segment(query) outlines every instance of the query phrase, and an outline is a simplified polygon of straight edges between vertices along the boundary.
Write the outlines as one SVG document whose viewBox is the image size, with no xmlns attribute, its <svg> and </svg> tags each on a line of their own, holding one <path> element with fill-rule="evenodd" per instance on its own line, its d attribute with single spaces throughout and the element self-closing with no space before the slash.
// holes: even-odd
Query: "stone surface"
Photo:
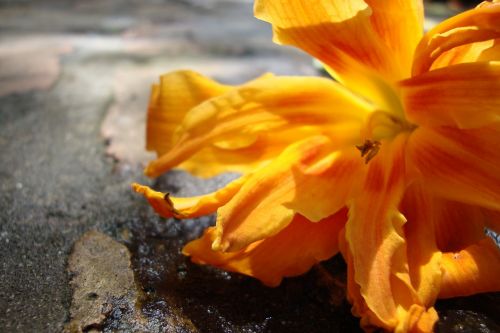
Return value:
<svg viewBox="0 0 500 333">
<path fill-rule="evenodd" d="M 61 41 L 53 40 L 47 44 L 47 39 L 27 38 L 13 38 L 0 44 L 0 62 L 2 69 L 0 72 L 0 96 L 34 90 L 46 90 L 52 86 L 60 73 L 60 56 L 71 51 L 71 46 Z"/>
<path fill-rule="evenodd" d="M 68 271 L 71 278 L 70 284 L 74 290 L 70 311 L 71 321 L 66 327 L 66 332 L 81 332 L 101 328 L 105 319 L 113 312 L 135 312 L 135 306 L 139 296 L 139 292 L 135 283 L 128 249 L 123 245 L 115 241 L 110 237 L 96 231 L 88 231 L 75 244 L 74 248 L 68 260 Z"/>
<path fill-rule="evenodd" d="M 68 271 L 71 278 L 70 283 L 73 290 L 72 302 L 70 310 L 70 322 L 65 325 L 63 333 L 79 333 L 92 331 L 133 332 L 194 332 L 198 331 L 188 318 L 182 318 L 173 307 L 169 313 L 162 313 L 161 320 L 152 320 L 141 313 L 141 303 L 145 297 L 142 291 L 136 283 L 131 263 L 131 255 L 126 246 L 97 231 L 88 231 L 76 242 L 68 261 Z"/>
<path fill-rule="evenodd" d="M 493 333 L 500 332 L 500 327 L 497 323 L 481 313 L 465 310 L 448 310 L 441 313 L 441 319 L 436 330 L 439 332 L 460 333 Z"/>
<path fill-rule="evenodd" d="M 142 165 L 149 156 L 143 150 L 144 113 L 150 85 L 162 72 L 189 67 L 230 84 L 239 83 L 269 71 L 280 74 L 315 75 L 310 58 L 298 51 L 272 44 L 269 26 L 252 18 L 252 1 L 234 0 L 85 0 L 10 1 L 0 0 L 0 59 L 12 59 L 0 64 L 0 89 L 6 89 L 0 97 L 0 281 L 0 332 L 60 332 L 64 329 L 115 332 L 359 332 L 358 320 L 350 315 L 349 305 L 343 300 L 344 264 L 338 256 L 301 277 L 285 280 L 281 287 L 269 289 L 252 279 L 193 264 L 179 253 L 182 245 L 198 236 L 214 220 L 210 217 L 182 222 L 158 218 L 144 200 L 130 191 L 130 182 L 137 181 L 180 196 L 205 193 L 232 179 L 233 174 L 202 181 L 181 172 L 173 172 L 152 181 L 142 177 Z M 442 332 L 453 332 L 449 325 L 473 317 L 477 325 L 485 325 L 494 331 L 498 324 L 498 295 L 483 295 L 475 297 L 437 303 L 444 325 L 439 326 Z M 67 272 L 69 262 L 69 269 L 96 281 L 107 280 L 100 288 L 93 288 Z M 127 277 L 122 285 L 108 276 L 114 273 Z M 129 297 L 112 297 L 107 308 L 101 300 L 124 293 Z M 80 304 L 80 312 L 70 312 L 71 304 Z M 91 259 L 100 265 L 85 265 Z M 134 282 L 130 280 L 130 268 L 134 274 Z"/>
</svg>

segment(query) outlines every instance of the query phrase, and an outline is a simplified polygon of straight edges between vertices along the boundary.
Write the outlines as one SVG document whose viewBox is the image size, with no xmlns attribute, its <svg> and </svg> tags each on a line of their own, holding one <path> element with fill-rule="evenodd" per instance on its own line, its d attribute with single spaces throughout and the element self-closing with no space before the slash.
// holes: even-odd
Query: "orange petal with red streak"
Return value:
<svg viewBox="0 0 500 333">
<path fill-rule="evenodd" d="M 465 296 L 483 292 L 496 292 L 500 291 L 500 250 L 493 240 L 486 236 L 483 240 L 460 251 L 445 253 L 442 260 L 443 277 L 440 295 L 443 298 Z"/>
<path fill-rule="evenodd" d="M 205 156 L 213 153 L 213 158 L 204 160 L 213 162 L 204 165 L 202 170 L 194 168 L 190 163 L 191 171 L 200 171 L 204 175 L 213 175 L 228 165 L 235 171 L 238 165 L 242 165 L 241 160 L 251 162 L 251 166 L 259 166 L 289 144 L 313 135 L 324 134 L 338 141 L 353 144 L 352 140 L 357 134 L 356 127 L 359 129 L 366 114 L 372 111 L 372 106 L 350 92 L 339 84 L 330 80 L 321 78 L 287 77 L 277 77 L 267 75 L 204 102 L 188 111 L 178 125 L 175 135 L 178 139 L 170 150 L 148 165 L 145 172 L 149 176 L 156 176 L 195 157 L 199 153 Z M 249 167 L 243 167 L 243 171 L 247 171 Z"/>
<path fill-rule="evenodd" d="M 352 184 L 354 178 L 363 167 L 363 161 L 354 147 L 344 150 L 337 150 L 335 143 L 331 142 L 328 137 L 320 136 L 300 141 L 290 146 L 276 159 L 250 176 L 237 194 L 224 206 L 218 210 L 217 227 L 218 236 L 214 244 L 214 248 L 226 251 L 235 251 L 245 247 L 254 242 L 274 235 L 288 225 L 297 212 L 312 221 L 317 221 L 335 213 L 345 205 L 347 199 L 352 191 Z"/>
<path fill-rule="evenodd" d="M 485 2 L 478 7 L 452 17 L 442 22 L 425 34 L 417 48 L 415 54 L 412 72 L 413 76 L 419 75 L 427 71 L 432 67 L 434 62 L 444 53 L 453 49 L 464 45 L 496 39 L 500 38 L 500 26 L 498 23 L 500 20 L 500 2 Z"/>
<path fill-rule="evenodd" d="M 500 159 L 500 151 L 497 147 L 499 135 L 499 129 L 492 127 L 484 127 L 476 129 L 462 130 L 449 127 L 431 128 L 420 127 L 412 133 L 408 142 L 406 153 L 408 160 L 419 172 L 419 176 L 427 188 L 438 196 L 448 199 L 495 210 L 500 210 L 500 167 L 498 163 Z"/>
<path fill-rule="evenodd" d="M 249 245 L 235 252 L 221 252 L 212 250 L 212 244 L 217 236 L 216 228 L 208 228 L 202 237 L 187 244 L 183 250 L 184 254 L 190 256 L 194 263 L 207 264 L 231 271 L 255 277 L 268 286 L 278 286 L 283 278 L 303 274 L 317 262 L 328 259 L 338 252 L 338 233 L 343 227 L 347 218 L 345 208 L 334 215 L 314 223 L 299 215 L 295 216 L 288 226 L 275 235 Z"/>
<path fill-rule="evenodd" d="M 147 114 L 146 133 L 147 137 L 146 144 L 146 149 L 155 151 L 159 155 L 166 153 L 175 143 L 176 139 L 174 134 L 177 128 L 182 122 L 187 112 L 192 108 L 208 99 L 222 94 L 227 91 L 230 87 L 218 83 L 192 71 L 175 71 L 161 76 L 159 84 L 153 85 Z"/>
<path fill-rule="evenodd" d="M 401 91 L 406 114 L 410 121 L 422 126 L 451 126 L 461 128 L 472 128 L 484 126 L 500 121 L 500 62 L 482 62 L 477 63 L 469 63 L 456 65 L 431 71 L 404 81 L 400 83 Z"/>
</svg>

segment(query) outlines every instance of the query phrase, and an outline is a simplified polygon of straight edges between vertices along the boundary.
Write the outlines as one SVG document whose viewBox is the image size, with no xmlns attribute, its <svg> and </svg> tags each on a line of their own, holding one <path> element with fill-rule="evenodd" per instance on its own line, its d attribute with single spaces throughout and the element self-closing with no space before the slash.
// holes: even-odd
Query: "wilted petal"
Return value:
<svg viewBox="0 0 500 333">
<path fill-rule="evenodd" d="M 260 241 L 253 243 L 238 251 L 225 253 L 212 250 L 212 244 L 217 236 L 216 228 L 209 228 L 201 238 L 191 242 L 184 247 L 183 254 L 191 256 L 194 263 L 208 264 L 231 271 L 255 277 L 268 286 L 277 286 L 284 277 L 300 275 L 310 269 L 317 262 L 328 259 L 338 252 L 338 233 L 343 227 L 347 218 L 345 208 L 334 215 L 314 223 L 299 215 L 295 216 L 288 226 L 275 235 Z"/>
<path fill-rule="evenodd" d="M 405 76 L 410 74 L 413 57 L 416 47 L 420 40 L 423 34 L 423 20 L 424 20 L 422 0 L 397 0 L 393 1 L 381 0 L 365 0 L 372 10 L 371 21 L 373 28 L 389 48 L 392 59 L 397 62 L 399 67 L 401 67 Z"/>
<path fill-rule="evenodd" d="M 331 142 L 329 138 L 322 136 L 307 139 L 292 145 L 288 148 L 275 160 L 250 176 L 237 194 L 224 206 L 218 210 L 217 227 L 218 236 L 213 248 L 225 251 L 235 251 L 247 246 L 251 243 L 272 236 L 287 226 L 292 220 L 296 213 L 300 214 L 313 221 L 317 221 L 333 214 L 344 206 L 348 197 L 352 190 L 351 184 L 363 166 L 363 161 L 353 147 L 349 149 L 337 151 L 335 144 Z"/>
<path fill-rule="evenodd" d="M 153 85 L 148 109 L 146 134 L 147 136 L 146 149 L 155 151 L 159 155 L 166 153 L 175 143 L 175 132 L 177 128 L 182 122 L 187 112 L 192 108 L 206 100 L 222 94 L 227 91 L 231 87 L 222 85 L 193 71 L 175 71 L 161 76 L 159 84 Z"/>
<path fill-rule="evenodd" d="M 368 68 L 386 78 L 400 78 L 408 75 L 411 64 L 411 57 L 422 32 L 423 10 L 421 1 L 415 0 L 387 1 L 374 0 L 338 1 L 333 2 L 324 0 L 309 1 L 299 0 L 293 1 L 257 0 L 254 7 L 256 17 L 273 24 L 274 40 L 279 43 L 293 45 L 302 49 L 323 62 L 341 77 L 349 74 L 353 66 Z"/>
<path fill-rule="evenodd" d="M 404 81 L 400 83 L 403 101 L 405 105 L 405 111 L 410 121 L 420 125 L 429 126 L 436 126 L 443 125 L 461 128 L 471 128 L 483 126 L 496 122 L 500 122 L 500 62 L 485 62 L 481 63 L 471 63 L 456 65 L 428 72 Z"/>
<path fill-rule="evenodd" d="M 151 188 L 134 183 L 132 187 L 135 192 L 143 194 L 151 205 L 160 216 L 164 217 L 189 218 L 212 214 L 221 206 L 227 203 L 239 190 L 247 178 L 243 176 L 231 182 L 224 187 L 214 192 L 204 195 L 184 198 L 180 197 L 173 197 L 166 193 L 159 192 L 151 189 Z"/>
<path fill-rule="evenodd" d="M 444 21 L 426 33 L 419 44 L 416 50 L 412 72 L 414 76 L 421 74 L 429 70 L 437 59 L 444 53 L 454 48 L 469 44 L 491 40 L 500 39 L 500 26 L 498 23 L 500 20 L 500 2 L 486 2 L 474 9 L 462 13 Z"/>
<path fill-rule="evenodd" d="M 388 325 L 382 321 L 367 305 L 365 300 L 361 294 L 360 287 L 355 280 L 355 268 L 353 258 L 345 239 L 344 235 L 344 231 L 341 231 L 339 237 L 339 247 L 347 264 L 347 296 L 348 300 L 352 305 L 352 313 L 356 316 L 361 317 L 361 326 L 367 331 L 371 331 L 376 330 L 381 327 L 385 327 L 388 330 L 396 332 L 412 332 L 427 333 L 433 331 L 434 325 L 438 319 L 438 315 L 433 307 L 428 308 L 418 304 L 411 304 L 408 309 L 398 308 L 398 319 L 397 326 Z"/>
<path fill-rule="evenodd" d="M 335 1 L 318 0 L 314 1 L 292 1 L 260 0 L 255 3 L 255 16 L 272 24 L 275 42 L 299 47 L 321 61 L 335 78 L 350 89 L 376 104 L 378 108 L 398 113 L 402 109 L 394 92 L 392 84 L 402 78 L 409 76 L 413 52 L 422 32 L 422 6 L 420 0 L 382 1 L 377 0 Z"/>
<path fill-rule="evenodd" d="M 435 200 L 432 194 L 424 189 L 426 188 L 418 183 L 413 183 L 406 191 L 403 199 L 400 205 L 400 209 L 408 221 L 404 226 L 404 232 L 407 244 L 407 253 L 410 276 L 412 285 L 415 289 L 419 299 L 420 304 L 430 307 L 433 305 L 439 293 L 441 280 L 441 260 L 442 254 L 437 244 L 435 226 L 441 217 L 436 215 L 436 211 L 440 202 Z"/>
<path fill-rule="evenodd" d="M 255 17 L 273 24 L 274 38 L 277 43 L 292 45 L 302 49 L 318 59 L 342 75 L 354 63 L 366 65 L 380 73 L 389 73 L 393 74 L 387 48 L 383 44 L 371 25 L 371 9 L 364 1 L 360 0 L 335 2 L 323 0 L 308 1 L 302 0 L 289 1 L 263 0 L 257 0 L 254 7 Z"/>
<path fill-rule="evenodd" d="M 317 127 L 308 127 L 293 126 L 273 131 L 260 133 L 255 141 L 250 146 L 237 149 L 224 149 L 212 145 L 205 147 L 176 167 L 187 171 L 200 177 L 210 177 L 220 173 L 233 171 L 245 174 L 250 173 L 269 163 L 273 159 L 280 155 L 284 149 L 294 142 L 302 140 L 303 138 L 315 136 L 323 132 Z M 339 139 L 352 135 L 360 126 L 358 122 L 354 122 L 350 124 L 345 123 L 330 127 L 330 133 L 336 133 Z"/>
<path fill-rule="evenodd" d="M 483 240 L 460 251 L 445 253 L 442 260 L 443 277 L 440 295 L 440 297 L 444 298 L 470 295 L 483 292 L 496 292 L 500 291 L 500 250 L 493 240 L 486 236 Z"/>
<path fill-rule="evenodd" d="M 449 127 L 426 128 L 420 127 L 413 132 L 408 142 L 407 151 L 408 160 L 418 171 L 419 175 L 427 188 L 438 196 L 449 199 L 495 210 L 500 210 L 500 164 L 500 151 L 498 147 L 499 129 L 494 127 L 485 127 L 476 129 L 462 130 Z"/>
<path fill-rule="evenodd" d="M 485 226 L 498 234 L 500 234 L 500 211 L 489 210 L 485 210 L 484 212 L 485 216 Z"/>
<path fill-rule="evenodd" d="M 371 106 L 345 89 L 339 84 L 327 79 L 294 77 L 277 77 L 268 75 L 231 90 L 224 94 L 206 101 L 190 110 L 176 130 L 176 143 L 168 152 L 149 164 L 145 172 L 150 176 L 157 176 L 173 167 L 177 166 L 199 153 L 202 157 L 213 153 L 212 161 L 215 165 L 205 164 L 201 174 L 208 175 L 221 170 L 220 166 L 231 166 L 233 171 L 242 164 L 239 160 L 254 162 L 254 166 L 267 162 L 264 158 L 275 156 L 278 148 L 283 148 L 292 143 L 315 134 L 329 135 L 333 140 L 350 144 L 357 131 L 352 131 L 353 127 L 359 129 L 366 114 L 372 111 Z M 287 132 L 287 136 L 279 134 L 289 130 L 296 130 Z M 273 133 L 277 133 L 275 146 L 274 138 Z M 204 149 L 208 148 L 209 152 L 200 153 Z"/>
<path fill-rule="evenodd" d="M 420 300 L 431 306 L 437 297 L 448 297 L 461 296 L 488 291 L 497 291 L 500 286 L 498 282 L 500 270 L 496 269 L 490 270 L 486 269 L 486 262 L 490 261 L 490 265 L 496 266 L 500 257 L 500 249 L 491 246 L 492 242 L 484 235 L 484 227 L 490 223 L 486 213 L 480 207 L 459 203 L 436 197 L 426 187 L 414 183 L 406 192 L 401 207 L 408 220 L 405 226 L 405 233 L 407 242 L 408 260 L 413 285 L 417 290 Z"/>
<path fill-rule="evenodd" d="M 434 212 L 433 227 L 435 234 L 437 244 L 440 251 L 445 252 L 459 251 L 467 247 L 476 243 L 485 237 L 484 228 L 489 225 L 487 214 L 484 209 L 475 205 L 470 205 L 454 201 L 444 199 L 436 198 L 434 205 Z"/>
<path fill-rule="evenodd" d="M 462 63 L 487 62 L 488 61 L 500 61 L 500 39 L 497 38 L 479 42 L 472 43 L 456 47 L 441 54 L 433 63 L 431 69 L 432 70 Z"/>
<path fill-rule="evenodd" d="M 352 264 L 354 268 L 354 282 L 360 287 L 359 292 L 369 310 L 358 314 L 363 317 L 362 324 L 379 326 L 389 330 L 406 330 L 411 325 L 416 327 L 426 326 L 437 318 L 433 309 L 427 310 L 420 300 L 417 291 L 412 287 L 409 269 L 403 228 L 406 221 L 405 217 L 398 211 L 398 206 L 407 183 L 404 149 L 408 134 L 401 134 L 391 141 L 383 141 L 380 151 L 376 157 L 369 163 L 367 173 L 362 190 L 349 204 L 349 219 L 346 225 L 346 237 L 352 257 Z"/>
</svg>

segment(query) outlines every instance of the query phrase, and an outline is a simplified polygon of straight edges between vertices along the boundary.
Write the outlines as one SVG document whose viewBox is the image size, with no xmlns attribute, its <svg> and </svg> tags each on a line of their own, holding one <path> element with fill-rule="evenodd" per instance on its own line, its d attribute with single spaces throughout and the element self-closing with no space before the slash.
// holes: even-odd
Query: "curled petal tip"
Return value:
<svg viewBox="0 0 500 333">
<path fill-rule="evenodd" d="M 223 240 L 223 232 L 222 228 L 219 226 L 215 228 L 215 238 L 212 243 L 211 247 L 213 251 L 222 252 L 226 252 L 229 248 L 231 244 L 228 240 Z"/>
<path fill-rule="evenodd" d="M 144 194 L 145 192 L 145 187 L 139 184 L 134 182 L 134 183 L 131 184 L 131 186 L 132 190 L 136 192 L 137 193 Z"/>
<path fill-rule="evenodd" d="M 213 251 L 221 251 L 221 241 L 220 237 L 217 237 L 213 242 L 211 247 Z"/>
</svg>

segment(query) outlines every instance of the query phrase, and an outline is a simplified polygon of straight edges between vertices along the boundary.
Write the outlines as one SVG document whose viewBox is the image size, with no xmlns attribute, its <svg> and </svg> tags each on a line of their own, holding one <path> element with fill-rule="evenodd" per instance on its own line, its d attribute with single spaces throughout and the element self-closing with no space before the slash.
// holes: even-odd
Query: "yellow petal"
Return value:
<svg viewBox="0 0 500 333">
<path fill-rule="evenodd" d="M 407 189 L 401 208 L 408 220 L 405 226 L 405 232 L 407 243 L 407 249 L 412 284 L 416 289 L 420 299 L 427 306 L 432 306 L 436 297 L 447 297 L 468 295 L 479 292 L 488 291 L 495 291 L 495 285 L 500 288 L 500 283 L 496 283 L 500 270 L 491 274 L 482 272 L 478 266 L 483 258 L 471 259 L 471 252 L 474 252 L 473 256 L 483 256 L 492 259 L 491 265 L 500 258 L 500 250 L 496 249 L 498 257 L 492 256 L 495 252 L 488 246 L 479 248 L 478 245 L 489 243 L 485 241 L 484 227 L 487 223 L 486 216 L 480 207 L 472 206 L 437 198 L 424 186 L 415 183 Z"/>
<path fill-rule="evenodd" d="M 427 308 L 418 304 L 412 304 L 407 311 L 400 308 L 398 312 L 400 319 L 396 327 L 390 326 L 386 326 L 368 306 L 360 291 L 360 286 L 355 282 L 354 263 L 353 258 L 345 239 L 345 232 L 341 229 L 339 237 L 339 248 L 347 264 L 347 296 L 348 300 L 352 305 L 352 313 L 356 316 L 361 317 L 361 326 L 367 331 L 373 331 L 383 327 L 390 331 L 399 332 L 415 332 L 428 333 L 433 332 L 433 328 L 438 319 L 438 315 L 434 308 Z"/>
<path fill-rule="evenodd" d="M 202 149 L 185 161 L 178 165 L 178 167 L 200 177 L 210 177 L 223 172 L 239 172 L 245 174 L 258 169 L 268 163 L 282 152 L 287 147 L 292 143 L 301 140 L 306 137 L 311 137 L 322 133 L 320 128 L 293 126 L 269 132 L 260 133 L 256 140 L 250 146 L 237 149 L 225 149 L 214 146 L 209 146 Z M 328 130 L 331 133 L 338 133 L 339 137 L 345 137 L 351 133 L 355 133 L 359 132 L 359 123 L 355 122 L 350 124 L 344 123 Z"/>
<path fill-rule="evenodd" d="M 460 128 L 474 128 L 500 121 L 500 62 L 484 62 L 480 63 L 471 63 L 456 65 L 428 72 L 404 81 L 400 83 L 406 113 L 409 120 L 419 125 L 432 126 L 440 125 L 453 126 Z"/>
<path fill-rule="evenodd" d="M 422 2 L 417 0 L 385 1 L 373 0 L 369 1 L 355 0 L 332 1 L 322 0 L 309 1 L 301 0 L 290 1 L 264 0 L 257 0 L 254 9 L 256 17 L 272 24 L 275 42 L 296 46 L 304 50 L 324 63 L 341 76 L 348 74 L 354 65 L 370 68 L 385 78 L 401 78 L 408 75 L 411 64 L 410 60 L 416 45 L 421 35 L 422 27 Z"/>
<path fill-rule="evenodd" d="M 372 107 L 337 83 L 327 79 L 320 78 L 288 77 L 276 77 L 267 75 L 244 85 L 230 90 L 225 94 L 211 99 L 191 109 L 178 127 L 176 133 L 178 139 L 175 145 L 168 152 L 149 164 L 145 172 L 150 176 L 156 176 L 182 163 L 204 149 L 209 149 L 214 156 L 212 161 L 218 165 L 238 166 L 240 157 L 247 162 L 253 157 L 255 162 L 264 162 L 261 157 L 272 157 L 266 150 L 267 144 L 273 144 L 273 133 L 296 129 L 283 145 L 283 140 L 288 137 L 281 135 L 277 140 L 282 148 L 291 143 L 309 136 L 313 133 L 329 135 L 337 141 L 348 140 L 341 136 L 354 136 L 355 131 L 346 131 L 346 127 L 350 129 L 354 126 L 360 126 L 367 113 L 372 111 Z M 221 169 L 206 164 L 206 169 L 214 171 Z M 248 150 L 255 150 L 249 155 Z M 268 136 L 262 139 L 260 135 Z M 211 174 L 206 170 L 204 174 Z"/>
<path fill-rule="evenodd" d="M 476 8 L 457 15 L 439 24 L 428 32 L 422 39 L 416 49 L 412 72 L 414 76 L 421 74 L 429 70 L 437 59 L 444 53 L 455 48 L 468 44 L 492 40 L 500 38 L 500 26 L 498 23 L 500 20 L 500 3 L 496 2 L 485 2 Z"/>
<path fill-rule="evenodd" d="M 497 245 L 488 236 L 483 240 L 460 251 L 456 252 L 444 253 L 442 262 L 443 276 L 440 297 L 444 298 L 470 295 L 483 292 L 496 292 L 500 291 L 500 251 Z"/>
<path fill-rule="evenodd" d="M 405 76 L 409 75 L 415 50 L 423 34 L 423 22 L 424 18 L 423 9 L 423 4 L 421 0 L 398 0 L 394 1 L 378 0 L 364 0 L 372 9 L 371 21 L 373 28 L 389 48 L 391 51 L 391 56 L 393 60 L 398 62 Z"/>
<path fill-rule="evenodd" d="M 147 136 L 146 149 L 156 151 L 159 156 L 165 153 L 175 144 L 175 130 L 182 121 L 189 110 L 204 101 L 213 97 L 220 95 L 231 87 L 222 85 L 203 76 L 195 72 L 189 71 L 178 71 L 161 76 L 159 84 L 153 85 L 148 109 L 147 120 L 147 127 L 146 134 Z"/>
<path fill-rule="evenodd" d="M 260 0 L 255 3 L 255 16 L 272 24 L 275 42 L 299 47 L 321 61 L 329 73 L 339 82 L 376 105 L 378 109 L 402 114 L 402 108 L 393 86 L 395 81 L 409 76 L 413 52 L 422 32 L 422 6 L 420 0 L 380 1 L 376 0 L 337 1 L 317 0 L 312 2 L 303 0 L 293 1 Z"/>
<path fill-rule="evenodd" d="M 143 186 L 136 183 L 132 184 L 133 190 L 138 193 L 143 194 L 150 204 L 160 216 L 164 217 L 189 218 L 212 214 L 221 206 L 227 203 L 238 191 L 246 180 L 245 175 L 231 182 L 224 187 L 214 192 L 204 195 L 194 197 L 180 198 L 171 196 L 167 193 L 158 192 L 146 186 Z"/>
<path fill-rule="evenodd" d="M 362 190 L 349 204 L 349 219 L 346 225 L 346 237 L 351 255 L 354 274 L 354 281 L 359 287 L 360 294 L 366 304 L 365 313 L 359 313 L 362 317 L 362 324 L 367 326 L 372 325 L 378 326 L 388 330 L 405 331 L 409 329 L 409 325 L 418 326 L 420 321 L 431 322 L 436 318 L 432 309 L 426 309 L 412 285 L 409 271 L 403 227 L 406 221 L 404 216 L 397 210 L 407 183 L 404 149 L 408 134 L 401 134 L 391 141 L 382 141 L 379 153 L 370 161 Z M 412 317 L 418 315 L 418 319 Z"/>
<path fill-rule="evenodd" d="M 317 262 L 328 259 L 338 252 L 338 233 L 343 227 L 347 218 L 345 208 L 334 215 L 316 223 L 312 223 L 300 215 L 296 215 L 292 222 L 277 234 L 265 239 L 251 244 L 236 252 L 225 253 L 212 250 L 211 245 L 216 237 L 215 228 L 208 228 L 202 237 L 187 244 L 183 250 L 184 254 L 192 257 L 193 262 L 212 265 L 227 270 L 255 277 L 268 286 L 278 286 L 283 278 L 303 274 Z"/>
<path fill-rule="evenodd" d="M 388 81 L 384 78 L 376 73 L 356 64 L 352 64 L 346 67 L 346 72 L 341 75 L 338 72 L 327 66 L 325 68 L 333 77 L 343 85 L 347 87 L 352 91 L 361 96 L 374 105 L 377 110 L 382 110 L 389 113 L 393 113 L 397 117 L 404 117 L 404 112 L 400 97 L 396 91 L 396 84 Z"/>
<path fill-rule="evenodd" d="M 467 44 L 460 46 L 454 48 L 441 54 L 433 63 L 431 69 L 432 70 L 457 64 L 479 62 L 496 61 L 500 61 L 500 39 L 497 38 L 484 41 Z"/>
<path fill-rule="evenodd" d="M 492 127 L 484 127 L 476 129 L 460 130 L 449 127 L 433 128 L 426 128 L 420 127 L 413 132 L 407 145 L 407 155 L 409 162 L 418 170 L 419 176 L 429 190 L 444 198 L 500 211 L 500 164 L 500 151 L 498 147 L 499 129 Z"/>
<path fill-rule="evenodd" d="M 407 245 L 407 253 L 411 282 L 417 293 L 419 299 L 419 303 L 428 307 L 432 307 L 437 297 L 440 289 L 441 277 L 441 260 L 442 254 L 438 247 L 436 236 L 435 225 L 442 216 L 437 216 L 436 212 L 438 203 L 422 184 L 413 183 L 405 192 L 400 208 L 407 220 L 404 229 Z M 457 235 L 455 231 L 451 231 L 453 235 Z"/>
<path fill-rule="evenodd" d="M 292 145 L 288 148 L 275 160 L 250 176 L 237 194 L 224 206 L 218 210 L 217 227 L 218 236 L 214 244 L 214 248 L 226 251 L 236 251 L 256 241 L 272 236 L 288 225 L 297 212 L 312 221 L 317 221 L 335 213 L 344 206 L 352 190 L 351 185 L 363 165 L 363 161 L 353 147 L 349 149 L 337 151 L 337 147 L 327 137 L 321 136 L 307 139 Z"/>
<path fill-rule="evenodd" d="M 433 307 L 427 309 L 414 303 L 410 308 L 407 314 L 407 320 L 396 328 L 395 332 L 427 333 L 434 332 L 434 328 L 435 324 L 438 320 L 438 314 Z"/>
</svg>

